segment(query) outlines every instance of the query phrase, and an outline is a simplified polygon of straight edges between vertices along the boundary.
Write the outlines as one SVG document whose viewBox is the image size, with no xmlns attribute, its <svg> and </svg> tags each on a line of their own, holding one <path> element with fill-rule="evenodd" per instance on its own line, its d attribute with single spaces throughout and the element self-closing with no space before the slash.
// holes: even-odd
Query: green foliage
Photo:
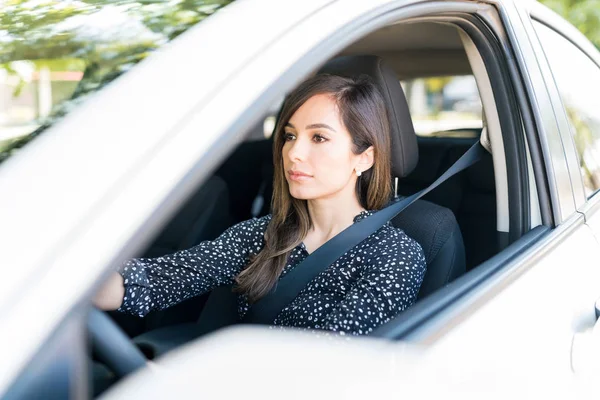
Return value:
<svg viewBox="0 0 600 400">
<path fill-rule="evenodd" d="M 51 115 L 42 121 L 31 121 L 40 126 L 26 136 L 0 143 L 0 162 L 8 157 L 66 114 L 88 96 L 107 84 L 159 47 L 173 39 L 233 0 L 5 0 L 0 2 L 0 69 L 19 77 L 19 82 L 12 96 L 18 96 L 27 81 L 13 64 L 17 61 L 29 62 L 38 72 L 42 66 L 54 71 L 85 71 L 70 100 L 65 101 L 53 108 Z M 114 24 L 114 18 L 118 18 L 122 25 Z"/>
<path fill-rule="evenodd" d="M 16 60 L 49 59 L 65 57 L 96 60 L 117 53 L 125 47 L 137 47 L 139 52 L 151 50 L 174 38 L 233 0 L 171 0 L 167 1 L 99 0 L 47 0 L 41 1 L 19 0 L 6 0 L 0 14 L 0 63 Z M 131 24 L 122 30 L 107 32 L 105 37 L 99 37 L 85 28 L 86 22 L 106 10 L 117 12 L 128 17 L 132 21 L 141 21 L 139 25 Z"/>
<path fill-rule="evenodd" d="M 600 48 L 600 0 L 538 0 L 543 4 L 550 8 L 567 20 L 583 33 L 597 48 Z"/>
</svg>

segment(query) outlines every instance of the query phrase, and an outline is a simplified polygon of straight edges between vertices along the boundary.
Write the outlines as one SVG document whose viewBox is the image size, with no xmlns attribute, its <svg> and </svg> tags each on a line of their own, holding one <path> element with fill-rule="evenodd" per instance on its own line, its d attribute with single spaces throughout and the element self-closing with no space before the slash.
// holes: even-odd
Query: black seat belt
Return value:
<svg viewBox="0 0 600 400">
<path fill-rule="evenodd" d="M 252 305 L 243 320 L 244 323 L 261 324 L 272 324 L 279 313 L 298 296 L 301 290 L 307 286 L 318 274 L 325 270 L 339 258 L 376 231 L 414 202 L 454 175 L 476 163 L 486 151 L 478 141 L 443 174 L 428 187 L 415 194 L 397 201 L 358 222 L 353 224 L 317 249 L 291 271 L 279 280 L 275 288 L 268 294 Z"/>
</svg>

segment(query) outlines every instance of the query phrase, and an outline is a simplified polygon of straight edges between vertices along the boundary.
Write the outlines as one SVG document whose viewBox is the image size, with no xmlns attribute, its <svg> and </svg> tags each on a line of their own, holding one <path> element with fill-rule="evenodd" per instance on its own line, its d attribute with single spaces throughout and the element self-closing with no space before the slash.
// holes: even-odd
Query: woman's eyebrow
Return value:
<svg viewBox="0 0 600 400">
<path fill-rule="evenodd" d="M 328 125 L 323 123 L 314 123 L 316 124 L 311 124 L 307 126 L 306 125 L 306 129 L 314 129 L 321 128 L 330 130 L 334 132 L 336 132 L 335 129 L 334 129 Z"/>
<path fill-rule="evenodd" d="M 305 129 L 316 129 L 321 128 L 330 130 L 334 132 L 336 132 L 337 131 L 328 125 L 323 123 L 316 123 L 314 124 L 307 125 Z M 287 122 L 285 127 L 289 127 L 293 129 L 296 129 L 294 125 L 289 122 Z"/>
</svg>

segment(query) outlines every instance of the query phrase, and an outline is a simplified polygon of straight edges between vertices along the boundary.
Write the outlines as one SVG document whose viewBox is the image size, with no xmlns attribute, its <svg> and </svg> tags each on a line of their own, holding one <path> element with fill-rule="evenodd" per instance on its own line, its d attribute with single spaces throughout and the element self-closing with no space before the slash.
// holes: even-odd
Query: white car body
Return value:
<svg viewBox="0 0 600 400">
<path fill-rule="evenodd" d="M 310 72 L 360 37 L 388 23 L 466 7 L 502 24 L 529 93 L 535 96 L 531 104 L 539 116 L 542 151 L 549 182 L 552 213 L 556 226 L 546 235 L 503 263 L 503 267 L 444 311 L 424 321 L 410 337 L 412 345 L 365 338 L 338 348 L 314 338 L 256 328 L 232 328 L 187 346 L 153 367 L 114 387 L 106 398 L 178 398 L 185 393 L 227 398 L 245 394 L 255 398 L 278 398 L 296 382 L 296 398 L 366 398 L 378 396 L 442 395 L 457 391 L 475 394 L 527 394 L 593 395 L 593 387 L 580 377 L 599 376 L 592 359 L 600 362 L 597 339 L 587 340 L 595 324 L 594 303 L 600 296 L 600 215 L 597 211 L 600 195 L 587 200 L 577 170 L 577 156 L 557 89 L 529 19 L 529 10 L 549 16 L 537 3 L 512 1 L 306 0 L 299 2 L 249 0 L 233 3 L 157 52 L 114 83 L 94 96 L 0 167 L 0 237 L 3 271 L 0 281 L 0 396 L 11 389 L 51 339 L 64 334 L 68 343 L 85 353 L 84 318 L 94 292 L 114 266 L 137 253 L 203 178 L 207 177 L 244 133 L 244 128 L 254 124 L 273 104 Z M 562 20 L 553 19 L 549 22 L 560 26 L 600 62 L 598 52 Z M 531 174 L 531 227 L 540 223 L 535 180 Z M 508 205 L 498 200 L 499 215 L 507 215 Z M 74 389 L 74 398 L 87 396 L 82 388 Z M 499 230 L 508 229 L 507 220 L 498 220 Z M 160 78 L 166 70 L 173 71 L 168 80 Z M 497 186 L 501 188 L 503 176 L 497 176 Z M 491 132 L 496 122 L 488 117 Z"/>
</svg>

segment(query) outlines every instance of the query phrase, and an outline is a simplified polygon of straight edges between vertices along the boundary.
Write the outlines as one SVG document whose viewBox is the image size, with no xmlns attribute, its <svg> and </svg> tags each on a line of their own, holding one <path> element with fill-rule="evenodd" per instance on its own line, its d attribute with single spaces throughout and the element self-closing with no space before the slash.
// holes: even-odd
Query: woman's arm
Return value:
<svg viewBox="0 0 600 400">
<path fill-rule="evenodd" d="M 123 265 L 117 276 L 112 276 L 96 297 L 94 303 L 100 308 L 106 310 L 117 310 L 144 317 L 149 311 L 163 309 L 174 305 L 184 300 L 207 292 L 218 286 L 232 284 L 235 277 L 248 262 L 250 254 L 256 254 L 263 248 L 264 232 L 271 217 L 263 217 L 242 222 L 230 228 L 214 241 L 205 241 L 192 248 L 169 255 L 152 259 L 144 258 L 132 259 Z"/>
<path fill-rule="evenodd" d="M 423 280 L 426 269 L 426 261 L 421 247 L 413 240 L 403 235 L 406 239 L 398 242 L 395 249 L 391 249 L 379 267 L 373 261 L 372 265 L 356 283 L 344 298 L 325 319 L 325 323 L 318 328 L 345 334 L 359 335 L 366 334 L 394 317 L 414 303 Z"/>
<path fill-rule="evenodd" d="M 98 292 L 97 292 L 93 302 L 95 306 L 102 310 L 116 310 L 122 305 L 125 289 L 123 283 L 123 277 L 118 272 L 114 272 L 104 284 Z"/>
</svg>

